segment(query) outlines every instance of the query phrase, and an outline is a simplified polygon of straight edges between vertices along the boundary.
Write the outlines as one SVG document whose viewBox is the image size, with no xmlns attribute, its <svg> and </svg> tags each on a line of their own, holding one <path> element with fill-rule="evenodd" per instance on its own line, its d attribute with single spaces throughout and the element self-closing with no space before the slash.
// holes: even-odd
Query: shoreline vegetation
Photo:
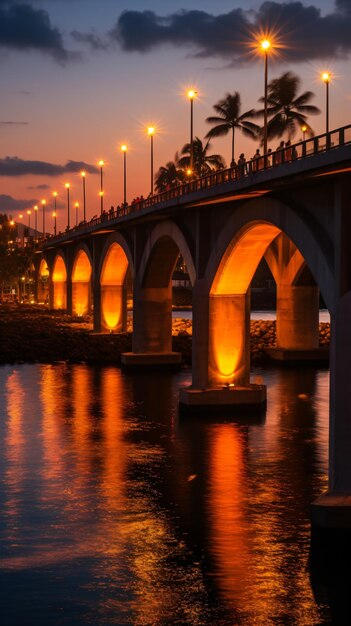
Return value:
<svg viewBox="0 0 351 626">
<path fill-rule="evenodd" d="M 132 350 L 132 319 L 128 320 L 127 332 L 119 333 L 94 333 L 92 329 L 92 320 L 89 316 L 81 317 L 70 316 L 61 311 L 49 310 L 44 306 L 36 305 L 0 304 L 0 364 L 29 363 L 55 363 L 65 361 L 69 363 L 107 364 L 120 365 L 120 354 Z M 266 359 L 265 348 L 276 346 L 276 322 L 267 320 L 251 320 L 250 331 L 251 336 L 250 345 L 252 363 L 260 363 Z M 174 351 L 182 353 L 182 367 L 191 367 L 192 329 L 192 319 L 182 319 L 180 310 L 179 317 L 173 318 L 172 329 L 172 343 Z M 320 346 L 328 348 L 330 339 L 330 323 L 319 323 Z"/>
</svg>

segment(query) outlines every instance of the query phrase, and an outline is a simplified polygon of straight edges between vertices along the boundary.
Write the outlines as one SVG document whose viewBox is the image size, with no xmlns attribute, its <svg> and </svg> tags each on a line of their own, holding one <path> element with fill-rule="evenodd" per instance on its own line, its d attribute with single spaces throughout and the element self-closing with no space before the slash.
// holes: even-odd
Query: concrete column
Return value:
<svg viewBox="0 0 351 626">
<path fill-rule="evenodd" d="M 244 386 L 249 384 L 250 372 L 250 299 L 248 293 L 236 295 L 211 295 L 209 301 L 209 346 L 208 369 L 208 381 L 209 387 L 217 387 L 224 384 L 232 384 Z"/>
<path fill-rule="evenodd" d="M 172 290 L 170 281 L 169 287 L 151 288 L 141 288 L 134 286 L 133 327 L 133 353 L 170 353 L 172 350 Z"/>
<path fill-rule="evenodd" d="M 95 277 L 97 273 L 93 273 L 93 287 L 92 285 L 93 297 L 94 308 L 93 315 L 93 326 L 94 332 L 101 332 L 102 325 L 101 320 L 101 288 L 100 281 Z"/>
<path fill-rule="evenodd" d="M 294 286 L 282 284 L 277 284 L 277 347 L 292 350 L 314 350 L 318 348 L 319 344 L 319 288 L 316 286 Z"/>
<path fill-rule="evenodd" d="M 67 277 L 66 286 L 66 310 L 69 315 L 72 315 L 73 307 L 73 300 L 72 296 L 73 296 L 72 282 L 71 278 Z"/>
<path fill-rule="evenodd" d="M 199 389 L 206 389 L 208 386 L 208 364 L 209 342 L 209 296 L 207 287 L 204 280 L 198 280 L 193 287 L 192 302 L 192 387 Z"/>
</svg>

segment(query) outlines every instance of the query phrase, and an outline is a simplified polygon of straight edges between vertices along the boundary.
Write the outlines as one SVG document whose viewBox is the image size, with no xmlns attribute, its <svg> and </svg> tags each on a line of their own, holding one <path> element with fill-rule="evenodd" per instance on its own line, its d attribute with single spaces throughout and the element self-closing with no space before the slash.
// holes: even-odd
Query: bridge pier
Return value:
<svg viewBox="0 0 351 626">
<path fill-rule="evenodd" d="M 167 287 L 139 287 L 134 284 L 133 327 L 133 352 L 121 354 L 121 364 L 127 368 L 167 366 L 172 367 L 178 367 L 181 362 L 181 354 L 172 351 L 172 292 L 171 281 Z"/>
<path fill-rule="evenodd" d="M 245 407 L 251 409 L 264 407 L 266 400 L 266 388 L 262 385 L 250 385 L 250 300 L 249 293 L 224 295 L 214 294 L 207 297 L 207 305 L 205 305 L 203 294 L 194 290 L 193 299 L 193 386 L 180 390 L 180 409 L 186 412 L 224 411 L 231 412 Z"/>
</svg>

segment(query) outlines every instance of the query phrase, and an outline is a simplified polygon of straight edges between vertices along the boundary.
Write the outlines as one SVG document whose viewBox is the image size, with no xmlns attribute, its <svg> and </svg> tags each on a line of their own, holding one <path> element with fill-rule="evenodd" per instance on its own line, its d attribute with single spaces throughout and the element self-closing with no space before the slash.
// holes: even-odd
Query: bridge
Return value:
<svg viewBox="0 0 351 626">
<path fill-rule="evenodd" d="M 133 350 L 121 357 L 126 367 L 172 366 L 179 363 L 180 355 L 171 351 L 172 303 L 171 279 L 179 253 L 186 262 L 193 289 L 193 359 L 191 388 L 180 390 L 180 405 L 188 410 L 263 405 L 266 399 L 265 386 L 250 384 L 249 324 L 250 320 L 250 283 L 260 261 L 264 256 L 277 283 L 277 358 L 316 357 L 319 342 L 318 321 L 320 292 L 331 315 L 330 380 L 330 440 L 329 491 L 313 505 L 313 518 L 321 526 L 351 525 L 351 400 L 349 386 L 351 377 L 351 125 L 266 155 L 245 165 L 215 172 L 119 210 L 110 212 L 43 242 L 37 275 L 48 275 L 51 307 L 82 315 L 94 308 L 94 330 L 98 332 L 120 332 L 126 328 L 126 285 L 128 275 L 133 279 Z"/>
</svg>

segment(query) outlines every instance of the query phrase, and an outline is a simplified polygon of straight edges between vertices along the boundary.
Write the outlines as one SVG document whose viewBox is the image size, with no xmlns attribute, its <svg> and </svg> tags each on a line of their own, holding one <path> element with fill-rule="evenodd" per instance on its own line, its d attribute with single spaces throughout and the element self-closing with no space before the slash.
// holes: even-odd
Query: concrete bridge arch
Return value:
<svg viewBox="0 0 351 626">
<path fill-rule="evenodd" d="M 83 242 L 75 249 L 70 275 L 70 281 L 72 285 L 72 314 L 80 316 L 87 315 L 91 313 L 92 293 L 91 285 L 92 275 L 92 268 L 93 266 L 91 254 L 89 247 Z"/>
</svg>

